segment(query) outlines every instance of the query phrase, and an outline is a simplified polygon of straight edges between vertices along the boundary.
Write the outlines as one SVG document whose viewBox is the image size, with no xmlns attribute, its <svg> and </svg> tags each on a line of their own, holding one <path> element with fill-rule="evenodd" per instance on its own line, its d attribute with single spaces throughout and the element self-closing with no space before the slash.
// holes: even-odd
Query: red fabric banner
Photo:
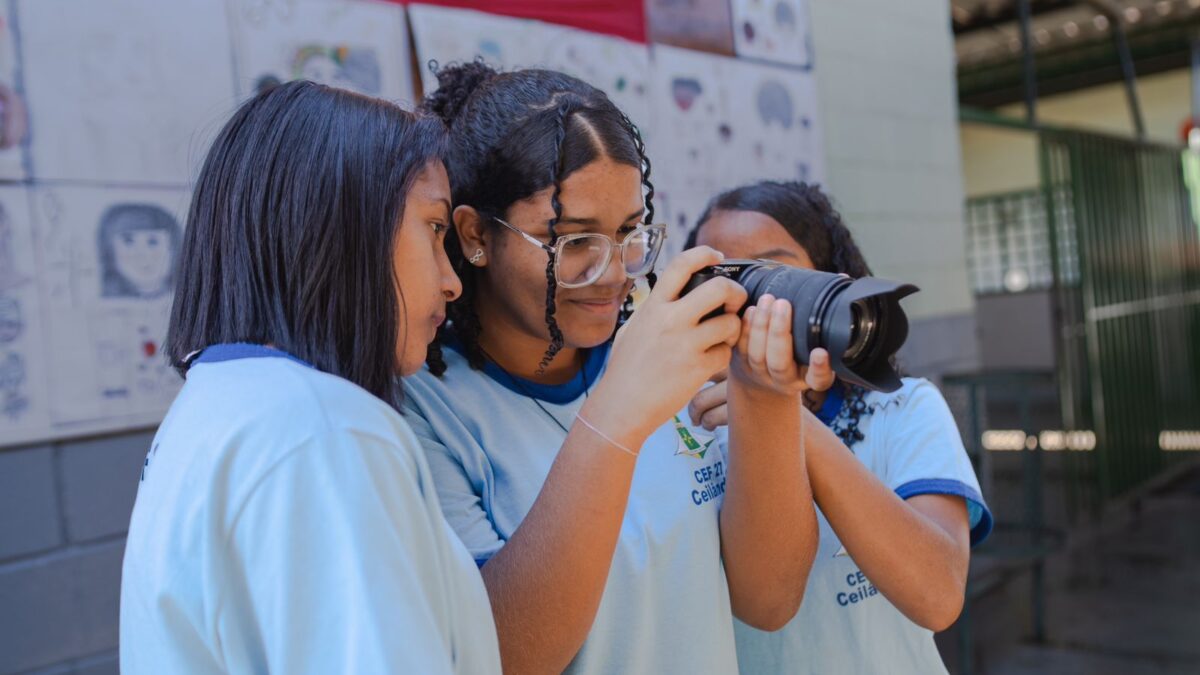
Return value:
<svg viewBox="0 0 1200 675">
<path fill-rule="evenodd" d="M 639 42 L 646 43 L 646 24 L 643 0 L 433 0 L 419 3 L 477 10 L 495 14 L 532 19 L 579 28 L 592 32 L 608 34 Z M 399 0 L 391 0 L 405 4 L 417 4 Z"/>
</svg>

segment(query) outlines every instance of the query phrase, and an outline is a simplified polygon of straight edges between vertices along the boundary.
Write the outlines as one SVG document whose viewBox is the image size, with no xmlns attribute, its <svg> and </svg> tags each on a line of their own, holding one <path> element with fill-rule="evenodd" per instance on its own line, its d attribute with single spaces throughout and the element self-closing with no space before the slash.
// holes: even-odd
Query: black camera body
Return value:
<svg viewBox="0 0 1200 675">
<path fill-rule="evenodd" d="M 918 291 L 917 286 L 870 277 L 851 279 L 847 276 L 793 267 L 769 260 L 741 260 L 733 259 L 701 270 L 693 275 L 680 294 L 686 294 L 708 280 L 719 277 L 732 279 L 748 291 L 747 306 L 755 304 L 761 296 L 768 294 L 789 301 L 793 308 L 794 357 L 799 364 L 807 364 L 810 352 L 819 347 L 828 351 L 832 368 L 842 380 L 871 389 L 889 392 L 901 387 L 900 377 L 892 363 L 895 354 L 907 337 L 908 327 L 907 317 L 899 305 L 899 300 Z"/>
</svg>

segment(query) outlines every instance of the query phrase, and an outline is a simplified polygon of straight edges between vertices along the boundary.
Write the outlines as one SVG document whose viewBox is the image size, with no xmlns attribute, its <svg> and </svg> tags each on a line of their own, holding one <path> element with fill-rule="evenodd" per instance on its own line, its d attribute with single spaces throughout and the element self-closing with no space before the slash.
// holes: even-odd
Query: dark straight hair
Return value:
<svg viewBox="0 0 1200 675">
<path fill-rule="evenodd" d="M 402 392 L 395 371 L 397 346 L 404 333 L 399 314 L 404 298 L 398 293 L 393 266 L 393 244 L 403 213 L 406 194 L 419 173 L 444 154 L 445 130 L 437 118 L 420 117 L 384 101 L 299 80 L 264 91 L 240 107 L 215 139 L 198 178 L 184 235 L 166 347 L 167 356 L 183 375 L 194 352 L 218 343 L 243 342 L 272 345 L 325 371 L 349 380 L 396 407 Z"/>
</svg>

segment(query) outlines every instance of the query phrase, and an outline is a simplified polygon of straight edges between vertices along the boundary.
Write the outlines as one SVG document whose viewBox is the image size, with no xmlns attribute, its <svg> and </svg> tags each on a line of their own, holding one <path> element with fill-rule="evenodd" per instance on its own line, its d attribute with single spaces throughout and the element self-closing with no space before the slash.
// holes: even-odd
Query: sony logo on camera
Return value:
<svg viewBox="0 0 1200 675">
<path fill-rule="evenodd" d="M 699 272 L 702 275 L 707 274 L 711 276 L 723 276 L 735 279 L 740 276 L 742 272 L 750 266 L 758 263 L 761 261 L 741 260 L 736 260 L 711 266 Z"/>
</svg>

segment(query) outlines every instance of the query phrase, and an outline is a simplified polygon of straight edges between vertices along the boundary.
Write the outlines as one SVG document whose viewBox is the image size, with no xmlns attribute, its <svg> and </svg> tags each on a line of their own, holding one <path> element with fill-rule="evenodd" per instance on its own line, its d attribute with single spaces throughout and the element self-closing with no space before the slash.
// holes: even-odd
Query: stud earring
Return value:
<svg viewBox="0 0 1200 675">
<path fill-rule="evenodd" d="M 484 253 L 481 248 L 477 250 L 468 260 L 468 262 L 474 265 L 478 263 L 483 257 Z"/>
</svg>

